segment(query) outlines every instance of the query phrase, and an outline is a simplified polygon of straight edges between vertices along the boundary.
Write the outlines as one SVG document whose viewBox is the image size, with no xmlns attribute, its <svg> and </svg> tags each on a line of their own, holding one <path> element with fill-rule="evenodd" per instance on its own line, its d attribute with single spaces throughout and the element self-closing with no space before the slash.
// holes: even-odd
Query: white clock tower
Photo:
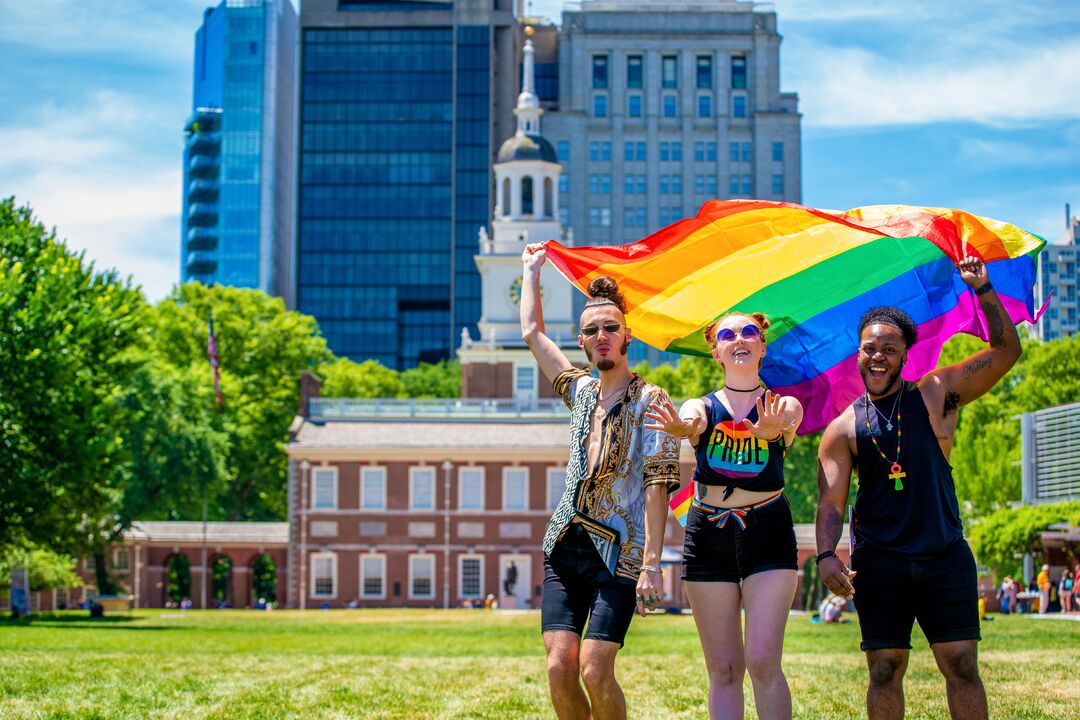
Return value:
<svg viewBox="0 0 1080 720">
<path fill-rule="evenodd" d="M 521 339 L 519 305 L 522 271 L 521 254 L 528 243 L 557 239 L 569 245 L 573 234 L 564 237 L 557 215 L 559 178 L 562 168 L 550 143 L 540 135 L 540 117 L 543 112 L 534 89 L 534 51 L 531 39 L 526 39 L 523 50 L 523 86 L 516 106 L 517 133 L 501 145 L 494 168 L 496 199 L 490 235 L 485 227 L 479 230 L 479 254 L 474 258 L 480 272 L 482 288 L 482 315 L 478 323 L 480 338 L 472 339 L 463 327 L 461 345 L 457 351 L 462 364 L 462 396 L 478 398 L 515 398 L 524 402 L 554 395 L 546 379 L 539 375 L 533 355 Z M 567 351 L 571 361 L 585 363 L 584 353 L 577 346 L 577 324 L 573 315 L 573 286 L 547 262 L 542 270 L 541 287 L 546 334 Z M 531 38 L 532 28 L 526 26 L 525 35 Z"/>
</svg>

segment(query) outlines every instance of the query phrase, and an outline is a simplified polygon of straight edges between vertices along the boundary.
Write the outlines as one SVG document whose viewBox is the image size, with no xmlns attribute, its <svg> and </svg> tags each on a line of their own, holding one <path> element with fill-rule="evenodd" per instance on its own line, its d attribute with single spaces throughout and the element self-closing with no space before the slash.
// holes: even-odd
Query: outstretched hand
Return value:
<svg viewBox="0 0 1080 720">
<path fill-rule="evenodd" d="M 979 258 L 974 256 L 966 256 L 957 263 L 957 267 L 960 272 L 961 278 L 969 287 L 976 289 L 988 282 L 988 274 L 985 263 Z"/>
<path fill-rule="evenodd" d="M 775 439 L 786 430 L 782 396 L 767 389 L 763 397 L 759 396 L 756 401 L 758 420 L 756 424 L 746 419 L 745 424 L 750 430 L 751 434 L 760 439 L 771 440 Z"/>
<path fill-rule="evenodd" d="M 681 418 L 670 399 L 665 399 L 662 403 L 652 402 L 644 416 L 657 422 L 653 424 L 645 425 L 645 429 L 662 431 L 675 437 L 681 438 L 685 437 L 692 438 L 700 434 L 702 429 L 702 418 L 698 417 L 688 418 Z"/>
</svg>

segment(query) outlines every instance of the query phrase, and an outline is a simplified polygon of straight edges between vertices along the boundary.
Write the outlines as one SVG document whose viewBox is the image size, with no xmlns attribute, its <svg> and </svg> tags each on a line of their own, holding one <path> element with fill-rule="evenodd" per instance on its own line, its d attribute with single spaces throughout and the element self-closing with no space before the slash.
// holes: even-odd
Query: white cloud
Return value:
<svg viewBox="0 0 1080 720">
<path fill-rule="evenodd" d="M 0 128 L 0 173 L 9 187 L 0 187 L 0 195 L 15 194 L 18 204 L 29 204 L 44 224 L 56 227 L 59 236 L 67 239 L 71 249 L 84 250 L 99 269 L 114 267 L 123 275 L 132 275 L 152 301 L 162 298 L 178 279 L 181 191 L 180 134 L 176 133 L 175 153 L 156 152 L 140 139 L 140 130 L 166 124 L 165 112 L 114 92 L 96 93 L 85 107 L 58 113 L 50 105 L 40 108 L 34 121 L 17 127 Z"/>
<path fill-rule="evenodd" d="M 794 62 L 789 55 L 785 68 L 785 86 L 794 87 L 800 94 L 802 110 L 807 126 L 844 127 L 899 125 L 963 121 L 1002 126 L 1035 121 L 1080 118 L 1080 72 L 1080 41 L 1074 40 L 1015 55 L 965 64 L 946 59 L 919 64 L 904 62 L 863 49 L 839 48 L 819 45 L 804 47 Z"/>
</svg>

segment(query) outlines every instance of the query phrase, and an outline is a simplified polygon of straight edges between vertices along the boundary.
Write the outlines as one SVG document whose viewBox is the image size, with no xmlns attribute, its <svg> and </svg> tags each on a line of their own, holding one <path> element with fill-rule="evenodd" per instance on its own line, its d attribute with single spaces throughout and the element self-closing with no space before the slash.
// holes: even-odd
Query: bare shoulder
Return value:
<svg viewBox="0 0 1080 720">
<path fill-rule="evenodd" d="M 855 455 L 856 441 L 856 421 L 854 405 L 847 406 L 844 411 L 827 426 L 823 433 L 819 449 L 819 455 L 824 456 L 848 453 L 851 457 Z"/>
<path fill-rule="evenodd" d="M 679 409 L 680 416 L 687 417 L 691 414 L 704 416 L 706 411 L 704 398 L 692 398 L 684 402 Z"/>
<path fill-rule="evenodd" d="M 961 404 L 961 398 L 958 392 L 950 388 L 939 370 L 935 370 L 929 373 L 918 382 L 918 387 L 931 418 L 947 418 L 952 415 L 956 414 Z"/>
</svg>

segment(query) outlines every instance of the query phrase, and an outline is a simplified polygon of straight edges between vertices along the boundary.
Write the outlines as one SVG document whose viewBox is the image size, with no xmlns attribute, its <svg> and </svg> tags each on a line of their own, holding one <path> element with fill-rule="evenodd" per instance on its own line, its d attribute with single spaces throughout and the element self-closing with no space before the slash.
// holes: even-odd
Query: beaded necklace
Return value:
<svg viewBox="0 0 1080 720">
<path fill-rule="evenodd" d="M 883 452 L 871 428 L 869 410 L 872 402 L 867 391 L 866 396 L 867 407 L 865 414 L 865 423 L 868 434 L 875 448 L 884 461 L 891 464 L 889 479 L 894 480 L 894 490 L 899 491 L 903 490 L 902 478 L 906 478 L 906 474 L 903 470 L 900 462 L 902 433 L 901 420 L 902 416 L 899 402 L 905 386 L 902 383 L 895 403 L 897 432 L 897 446 L 896 459 L 892 460 Z"/>
</svg>

